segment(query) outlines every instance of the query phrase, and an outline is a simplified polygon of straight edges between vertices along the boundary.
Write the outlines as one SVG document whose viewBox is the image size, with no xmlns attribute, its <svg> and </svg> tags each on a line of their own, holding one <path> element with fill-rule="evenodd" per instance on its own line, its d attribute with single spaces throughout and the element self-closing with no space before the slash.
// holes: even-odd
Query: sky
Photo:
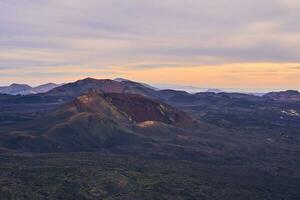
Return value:
<svg viewBox="0 0 300 200">
<path fill-rule="evenodd" d="M 212 88 L 232 88 L 243 91 L 273 91 L 291 89 L 300 89 L 300 0 L 294 0 L 143 0 L 8 0 L 0 0 L 0 85 L 7 85 L 15 82 L 36 85 L 48 82 L 64 83 L 87 77 L 102 78 L 113 78 L 120 77 L 155 84 L 163 83 Z"/>
</svg>

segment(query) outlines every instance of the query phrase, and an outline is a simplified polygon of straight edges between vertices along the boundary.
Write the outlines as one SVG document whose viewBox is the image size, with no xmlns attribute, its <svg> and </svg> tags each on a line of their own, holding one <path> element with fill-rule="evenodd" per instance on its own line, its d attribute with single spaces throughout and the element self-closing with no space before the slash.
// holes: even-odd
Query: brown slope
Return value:
<svg viewBox="0 0 300 200">
<path fill-rule="evenodd" d="M 176 126 L 187 126 L 193 124 L 194 120 L 189 116 L 185 113 L 174 108 L 166 104 L 159 101 L 144 97 L 139 95 L 131 94 L 125 94 L 127 95 L 116 93 L 111 93 L 109 94 L 103 94 L 103 97 L 115 107 L 120 111 L 128 116 L 135 122 L 155 121 Z"/>
</svg>

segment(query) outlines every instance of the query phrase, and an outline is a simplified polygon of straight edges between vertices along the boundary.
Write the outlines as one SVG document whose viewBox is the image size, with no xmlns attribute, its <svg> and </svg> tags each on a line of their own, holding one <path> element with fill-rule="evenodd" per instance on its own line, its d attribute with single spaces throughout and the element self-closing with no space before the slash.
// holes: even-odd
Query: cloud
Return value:
<svg viewBox="0 0 300 200">
<path fill-rule="evenodd" d="M 196 0 L 142 0 L 133 0 L 129 1 L 117 0 L 105 1 L 101 0 L 0 0 L 0 68 L 26 69 L 30 72 L 31 67 L 37 67 L 41 70 L 47 70 L 61 66 L 80 66 L 84 69 L 89 66 L 108 66 L 112 68 L 123 66 L 123 70 L 168 67 L 198 66 L 211 64 L 216 65 L 257 62 L 280 63 L 295 63 L 300 62 L 300 29 L 298 25 L 300 21 L 300 5 L 298 0 L 218 0 L 212 1 Z"/>
</svg>

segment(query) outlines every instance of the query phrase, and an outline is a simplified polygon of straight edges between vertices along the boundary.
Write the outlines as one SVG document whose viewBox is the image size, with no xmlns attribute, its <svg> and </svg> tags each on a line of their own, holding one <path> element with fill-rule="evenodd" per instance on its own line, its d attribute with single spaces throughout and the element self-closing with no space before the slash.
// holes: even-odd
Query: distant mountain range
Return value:
<svg viewBox="0 0 300 200">
<path fill-rule="evenodd" d="M 132 81 L 127 79 L 121 78 L 118 78 L 114 79 L 114 81 L 121 82 L 126 82 L 131 81 L 132 83 Z M 159 89 L 148 84 L 144 83 L 139 83 L 142 84 L 144 86 L 154 90 L 159 90 Z"/>
<path fill-rule="evenodd" d="M 154 96 L 159 99 L 163 99 L 167 96 L 172 96 L 179 93 L 184 94 L 184 96 L 196 95 L 199 93 L 214 93 L 218 94 L 225 93 L 229 93 L 231 92 L 226 92 L 220 89 L 207 89 L 194 87 L 190 86 L 168 85 L 168 84 L 152 86 L 148 84 L 144 83 L 135 82 L 127 79 L 121 78 L 117 78 L 113 80 L 108 79 L 104 79 L 100 80 L 89 78 L 85 78 L 87 79 L 80 80 L 73 83 L 65 84 L 61 84 L 49 83 L 34 87 L 24 84 L 18 84 L 14 83 L 9 86 L 4 86 L 0 87 L 0 94 L 19 95 L 27 95 L 51 92 L 49 94 L 55 95 L 55 93 L 63 93 L 63 96 L 71 95 L 73 97 L 77 96 L 83 93 L 89 89 L 97 89 L 106 92 L 116 92 L 135 93 L 153 97 Z M 268 99 L 279 100 L 283 101 L 288 100 L 299 100 L 300 93 L 296 90 L 289 90 L 287 91 L 264 93 L 239 93 L 242 94 L 246 94 L 258 96 Z M 176 88 L 178 89 L 171 89 Z"/>
<path fill-rule="evenodd" d="M 206 91 L 206 92 L 219 93 L 225 92 L 219 89 L 209 89 L 207 90 Z"/>
<path fill-rule="evenodd" d="M 80 94 L 88 89 L 96 89 L 101 90 L 107 92 L 119 92 L 121 91 L 129 93 L 139 93 L 147 96 L 146 92 L 152 94 L 149 96 L 156 96 L 167 95 L 172 93 L 185 92 L 185 95 L 201 93 L 230 93 L 220 89 L 209 89 L 201 88 L 190 86 L 177 85 L 167 84 L 159 84 L 154 86 L 144 83 L 135 82 L 127 79 L 121 78 L 117 78 L 113 80 L 106 79 L 104 80 L 99 80 L 90 78 L 86 78 L 69 84 L 61 84 L 49 83 L 34 87 L 24 84 L 20 84 L 14 83 L 9 86 L 4 86 L 0 87 L 0 94 L 19 95 L 29 95 L 33 94 L 46 93 L 54 89 L 53 94 L 60 91 L 66 95 L 73 92 L 67 90 L 72 90 L 72 86 L 75 84 L 78 84 L 78 88 L 76 88 L 72 96 Z M 264 93 L 240 93 L 242 94 L 246 94 L 258 96 L 269 99 L 284 100 L 298 100 L 300 99 L 298 90 L 289 90 L 287 91 Z M 65 87 L 59 87 L 65 85 Z"/>
<path fill-rule="evenodd" d="M 18 84 L 14 83 L 9 86 L 4 86 L 0 87 L 0 92 L 1 94 L 20 95 L 27 95 L 31 94 L 44 93 L 49 91 L 53 89 L 62 85 L 64 84 L 61 84 L 49 83 L 41 85 L 36 87 L 32 87 L 28 85 L 24 84 Z"/>
</svg>

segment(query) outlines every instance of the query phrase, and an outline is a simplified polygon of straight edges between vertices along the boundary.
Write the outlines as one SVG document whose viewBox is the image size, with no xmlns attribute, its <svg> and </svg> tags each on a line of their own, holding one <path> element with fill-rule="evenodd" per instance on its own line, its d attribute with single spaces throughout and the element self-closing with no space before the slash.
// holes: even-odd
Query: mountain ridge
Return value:
<svg viewBox="0 0 300 200">
<path fill-rule="evenodd" d="M 1 86 L 0 89 L 0 94 L 20 95 L 28 95 L 41 93 L 45 93 L 55 88 L 64 85 L 62 84 L 48 83 L 44 84 L 34 87 L 32 87 L 26 84 L 22 84 L 14 83 L 8 86 Z"/>
<path fill-rule="evenodd" d="M 271 92 L 266 94 L 261 97 L 265 98 L 279 101 L 300 101 L 300 92 L 296 90 L 288 90 L 284 91 L 276 92 Z"/>
</svg>

